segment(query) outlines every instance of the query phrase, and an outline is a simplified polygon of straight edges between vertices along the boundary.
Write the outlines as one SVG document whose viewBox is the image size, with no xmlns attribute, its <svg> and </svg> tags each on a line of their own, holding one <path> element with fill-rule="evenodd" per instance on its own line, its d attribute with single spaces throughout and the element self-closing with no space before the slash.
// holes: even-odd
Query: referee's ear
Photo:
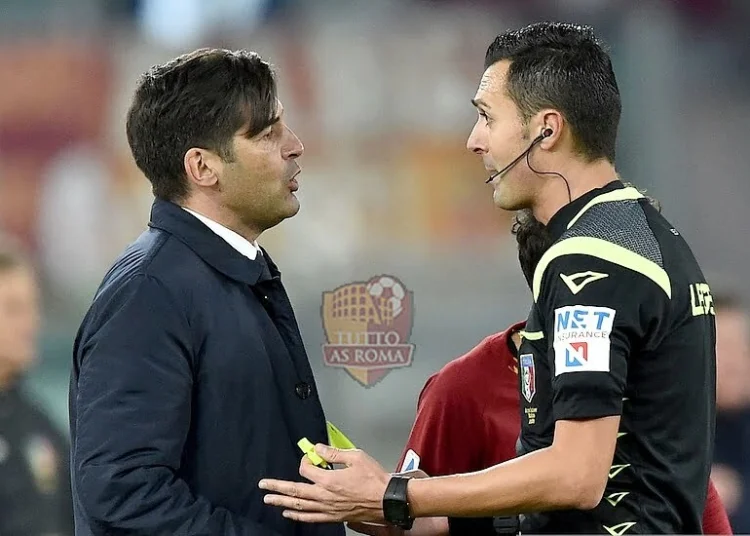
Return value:
<svg viewBox="0 0 750 536">
<path fill-rule="evenodd" d="M 557 110 L 549 108 L 550 109 L 544 109 L 539 112 L 539 132 L 533 135 L 545 135 L 539 146 L 546 150 L 550 150 L 560 144 L 561 140 L 564 140 L 566 136 L 564 129 L 566 122 L 562 114 Z"/>
</svg>

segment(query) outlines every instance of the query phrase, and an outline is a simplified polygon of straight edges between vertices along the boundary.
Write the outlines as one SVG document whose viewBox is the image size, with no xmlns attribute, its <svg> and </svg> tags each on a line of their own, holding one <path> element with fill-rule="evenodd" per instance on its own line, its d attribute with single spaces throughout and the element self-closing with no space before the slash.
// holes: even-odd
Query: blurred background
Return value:
<svg viewBox="0 0 750 536">
<path fill-rule="evenodd" d="M 750 152 L 743 147 L 750 118 L 750 2 L 743 0 L 430 0 L 0 0 L 0 230 L 25 244 L 40 275 L 43 320 L 37 357 L 24 386 L 62 434 L 67 434 L 67 392 L 73 339 L 78 325 L 103 274 L 122 248 L 146 227 L 152 198 L 148 183 L 132 162 L 124 135 L 124 118 L 138 75 L 154 64 L 201 46 L 253 49 L 276 66 L 288 122 L 304 142 L 299 215 L 260 237 L 279 266 L 297 313 L 328 416 L 354 441 L 389 467 L 395 467 L 415 414 L 416 399 L 426 378 L 489 334 L 526 317 L 530 301 L 509 234 L 510 216 L 493 208 L 491 190 L 480 162 L 464 148 L 476 114 L 470 103 L 482 72 L 485 49 L 498 32 L 534 21 L 553 20 L 592 24 L 610 45 L 624 104 L 617 163 L 621 176 L 659 199 L 666 214 L 691 243 L 713 287 L 729 297 L 734 318 L 727 321 L 719 359 L 720 391 L 736 395 L 721 406 L 727 424 L 720 424 L 716 476 L 737 532 L 750 532 L 750 389 L 750 366 L 744 300 L 749 296 Z M 341 369 L 323 365 L 322 293 L 352 281 L 365 281 L 378 274 L 395 274 L 414 295 L 414 319 L 410 340 L 416 347 L 411 366 L 395 370 L 367 389 Z"/>
</svg>

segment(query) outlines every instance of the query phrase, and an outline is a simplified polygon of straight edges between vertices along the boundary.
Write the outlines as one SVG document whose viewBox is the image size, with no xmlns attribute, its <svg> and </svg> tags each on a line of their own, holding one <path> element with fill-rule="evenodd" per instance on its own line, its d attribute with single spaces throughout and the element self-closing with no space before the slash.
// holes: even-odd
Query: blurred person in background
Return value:
<svg viewBox="0 0 750 536">
<path fill-rule="evenodd" d="M 500 34 L 485 53 L 485 69 L 473 101 L 479 115 L 466 145 L 490 171 L 496 206 L 505 210 L 530 209 L 554 240 L 535 269 L 532 287 L 534 300 L 519 353 L 521 385 L 529 385 L 521 401 L 522 423 L 516 458 L 483 471 L 435 478 L 410 479 L 388 473 L 368 455 L 319 445 L 318 452 L 325 461 L 348 465 L 340 471 L 326 471 L 304 459 L 299 473 L 314 484 L 265 479 L 259 484 L 272 492 L 264 500 L 283 508 L 285 516 L 302 521 L 373 521 L 408 529 L 418 517 L 474 517 L 519 515 L 522 533 L 700 533 L 713 452 L 715 408 L 715 321 L 709 288 L 693 253 L 681 235 L 635 188 L 624 186 L 615 168 L 615 149 L 621 109 L 620 94 L 610 58 L 592 28 L 560 23 L 540 23 Z M 614 505 L 604 497 L 618 496 Z"/>
<path fill-rule="evenodd" d="M 263 476 L 294 477 L 301 457 L 296 443 L 303 437 L 316 442 L 327 441 L 326 421 L 295 316 L 276 265 L 257 241 L 263 232 L 296 215 L 301 205 L 295 195 L 303 145 L 287 124 L 271 66 L 253 52 L 200 49 L 153 68 L 140 78 L 127 118 L 127 137 L 136 163 L 150 182 L 155 197 L 148 229 L 127 248 L 105 276 L 76 336 L 70 390 L 74 506 L 77 535 L 284 536 L 342 536 L 343 524 L 299 525 L 264 504 L 256 483 Z"/>
<path fill-rule="evenodd" d="M 6 241 L 0 240 L 0 535 L 29 536 L 73 536 L 73 516 L 70 483 L 68 441 L 39 406 L 24 392 L 21 383 L 25 374 L 33 364 L 36 358 L 40 316 L 39 289 L 33 267 L 18 248 Z"/>
<path fill-rule="evenodd" d="M 712 477 L 727 508 L 733 528 L 737 533 L 750 534 L 750 389 L 748 385 L 750 381 L 750 320 L 746 306 L 735 294 L 723 293 L 716 296 L 714 300 L 717 320 L 717 407 L 716 446 Z"/>
</svg>

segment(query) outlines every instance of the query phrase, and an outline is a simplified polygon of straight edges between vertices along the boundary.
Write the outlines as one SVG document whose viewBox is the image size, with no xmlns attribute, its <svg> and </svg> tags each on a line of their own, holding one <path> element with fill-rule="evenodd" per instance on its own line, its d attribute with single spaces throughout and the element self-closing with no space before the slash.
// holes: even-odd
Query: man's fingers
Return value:
<svg viewBox="0 0 750 536">
<path fill-rule="evenodd" d="M 336 514 L 323 513 L 317 512 L 300 512 L 292 510 L 285 510 L 282 514 L 285 518 L 300 522 L 311 523 L 322 523 L 341 522 L 342 520 L 340 516 Z"/>
<path fill-rule="evenodd" d="M 300 466 L 299 473 L 301 476 L 314 483 L 324 485 L 326 477 L 332 472 L 328 470 L 318 467 L 310 462 L 306 462 L 307 456 L 305 456 Z"/>
<path fill-rule="evenodd" d="M 331 447 L 324 444 L 317 444 L 315 447 L 316 453 L 322 457 L 327 462 L 349 466 L 361 456 L 361 451 L 357 449 L 345 450 Z"/>
<path fill-rule="evenodd" d="M 319 501 L 290 496 L 269 494 L 264 497 L 264 503 L 274 506 L 280 507 L 289 510 L 303 512 L 324 512 L 330 509 L 330 505 L 328 505 Z"/>
<path fill-rule="evenodd" d="M 272 479 L 264 479 L 259 482 L 259 487 L 262 489 L 275 492 L 279 494 L 294 498 L 313 499 L 319 498 L 321 491 L 318 487 L 310 484 Z"/>
</svg>

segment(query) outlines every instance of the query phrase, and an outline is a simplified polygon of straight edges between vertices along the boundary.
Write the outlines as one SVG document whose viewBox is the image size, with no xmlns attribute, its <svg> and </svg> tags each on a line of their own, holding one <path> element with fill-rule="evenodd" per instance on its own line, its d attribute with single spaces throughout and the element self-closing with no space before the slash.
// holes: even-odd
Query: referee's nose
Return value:
<svg viewBox="0 0 750 536">
<path fill-rule="evenodd" d="M 477 120 L 467 140 L 467 149 L 475 154 L 482 156 L 488 152 L 488 137 L 485 128 Z"/>
</svg>

